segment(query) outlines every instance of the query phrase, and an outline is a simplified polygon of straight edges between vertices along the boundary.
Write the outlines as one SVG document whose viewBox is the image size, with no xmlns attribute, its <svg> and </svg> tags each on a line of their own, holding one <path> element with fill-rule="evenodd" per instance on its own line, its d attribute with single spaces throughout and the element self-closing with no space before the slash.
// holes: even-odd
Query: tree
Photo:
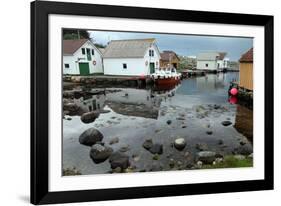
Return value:
<svg viewBox="0 0 281 206">
<path fill-rule="evenodd" d="M 98 48 L 105 48 L 106 46 L 102 44 L 98 43 L 93 44 Z"/>
<path fill-rule="evenodd" d="M 69 39 L 90 39 L 90 37 L 89 33 L 85 30 L 78 30 L 68 29 L 64 29 L 63 32 L 63 39 L 66 39 L 64 40 Z"/>
</svg>

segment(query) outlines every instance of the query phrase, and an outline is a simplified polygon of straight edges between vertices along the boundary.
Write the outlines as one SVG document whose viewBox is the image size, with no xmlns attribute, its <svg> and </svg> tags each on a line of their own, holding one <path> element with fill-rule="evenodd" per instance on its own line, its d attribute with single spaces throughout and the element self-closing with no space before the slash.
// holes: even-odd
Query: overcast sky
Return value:
<svg viewBox="0 0 281 206">
<path fill-rule="evenodd" d="M 189 56 L 194 56 L 198 55 L 198 53 L 206 51 L 212 51 L 227 52 L 227 56 L 230 60 L 237 61 L 241 56 L 244 53 L 248 50 L 253 46 L 253 39 L 251 38 L 228 37 L 208 36 L 182 35 L 160 34 L 146 33 L 124 32 L 93 31 L 89 31 L 93 41 L 96 43 L 100 43 L 105 45 L 111 40 L 129 39 L 150 38 L 156 38 L 156 42 L 160 51 L 167 50 L 172 50 L 180 55 Z"/>
</svg>

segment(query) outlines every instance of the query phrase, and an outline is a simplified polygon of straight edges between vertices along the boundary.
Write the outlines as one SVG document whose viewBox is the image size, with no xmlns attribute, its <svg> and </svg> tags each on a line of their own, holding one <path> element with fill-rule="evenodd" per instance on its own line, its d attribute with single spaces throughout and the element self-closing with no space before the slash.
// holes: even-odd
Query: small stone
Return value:
<svg viewBox="0 0 281 206">
<path fill-rule="evenodd" d="M 198 149 L 200 151 L 204 151 L 208 150 L 208 145 L 204 143 L 197 143 L 196 145 L 196 149 Z"/>
<path fill-rule="evenodd" d="M 202 167 L 203 163 L 202 161 L 197 161 L 196 165 L 200 168 Z"/>
<path fill-rule="evenodd" d="M 246 143 L 247 142 L 243 141 L 238 142 L 241 144 L 239 145 L 243 145 L 242 146 L 246 144 Z"/>
<path fill-rule="evenodd" d="M 219 139 L 218 141 L 218 145 L 222 145 L 224 143 L 222 139 Z"/>
<path fill-rule="evenodd" d="M 65 119 L 69 121 L 73 119 L 71 117 L 67 117 L 67 118 Z"/>
<path fill-rule="evenodd" d="M 190 151 L 189 153 L 188 151 L 184 153 L 184 157 L 189 157 L 190 155 Z"/>
<path fill-rule="evenodd" d="M 130 149 L 129 145 L 124 145 L 118 150 L 121 152 L 126 152 L 130 150 Z"/>
<path fill-rule="evenodd" d="M 146 139 L 144 143 L 143 142 L 143 147 L 148 150 L 153 146 L 153 144 L 152 139 Z"/>
<path fill-rule="evenodd" d="M 178 138 L 174 141 L 174 145 L 176 149 L 181 150 L 185 148 L 186 144 L 186 142 L 184 138 Z"/>
<path fill-rule="evenodd" d="M 109 161 L 111 165 L 111 168 L 114 169 L 118 167 L 122 168 L 120 169 L 125 169 L 129 167 L 130 163 L 129 160 L 129 156 L 123 153 L 119 152 L 114 152 L 114 154 L 113 152 L 109 158 Z"/>
<path fill-rule="evenodd" d="M 122 168 L 118 167 L 115 168 L 111 170 L 113 171 L 111 172 L 116 173 L 121 173 L 122 172 Z"/>
<path fill-rule="evenodd" d="M 170 159 L 169 164 L 170 168 L 174 168 L 175 164 L 175 160 L 174 159 Z"/>
<path fill-rule="evenodd" d="M 109 142 L 110 145 L 115 144 L 119 142 L 119 138 L 117 137 L 113 137 L 115 138 L 112 138 Z"/>
<path fill-rule="evenodd" d="M 221 124 L 224 126 L 228 126 L 232 124 L 232 122 L 228 121 L 223 121 Z"/>
<path fill-rule="evenodd" d="M 248 154 L 248 158 L 253 159 L 253 154 L 252 152 L 249 156 Z"/>
<path fill-rule="evenodd" d="M 172 123 L 171 119 L 170 121 L 169 119 L 166 123 L 169 125 Z"/>
<path fill-rule="evenodd" d="M 205 134 L 211 135 L 214 133 L 210 130 L 209 130 L 205 132 L 207 133 Z"/>
<path fill-rule="evenodd" d="M 155 160 L 159 160 L 159 155 L 157 154 L 155 154 L 152 159 Z"/>
<path fill-rule="evenodd" d="M 238 160 L 244 160 L 245 158 L 245 156 L 244 155 L 236 154 L 238 155 L 234 155 L 233 157 Z"/>
<path fill-rule="evenodd" d="M 183 124 L 182 128 L 186 128 L 188 126 L 184 125 Z"/>
</svg>

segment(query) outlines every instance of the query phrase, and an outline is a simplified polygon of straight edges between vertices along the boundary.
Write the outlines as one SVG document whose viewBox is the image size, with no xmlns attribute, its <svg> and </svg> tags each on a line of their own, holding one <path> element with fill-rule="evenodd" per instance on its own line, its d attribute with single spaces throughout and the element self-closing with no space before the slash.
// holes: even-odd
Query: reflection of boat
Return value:
<svg viewBox="0 0 281 206">
<path fill-rule="evenodd" d="M 181 78 L 181 74 L 177 72 L 175 68 L 170 68 L 172 69 L 159 69 L 154 72 L 156 73 L 151 74 L 151 77 L 153 81 L 154 81 L 156 85 L 171 85 L 179 83 Z"/>
</svg>

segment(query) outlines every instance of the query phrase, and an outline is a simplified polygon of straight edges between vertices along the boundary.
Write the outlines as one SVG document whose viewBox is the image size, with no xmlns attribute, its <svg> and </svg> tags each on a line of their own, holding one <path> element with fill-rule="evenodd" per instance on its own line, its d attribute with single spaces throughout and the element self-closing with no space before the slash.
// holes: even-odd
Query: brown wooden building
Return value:
<svg viewBox="0 0 281 206">
<path fill-rule="evenodd" d="M 239 61 L 240 63 L 239 65 L 240 69 L 240 77 L 239 86 L 246 89 L 251 90 L 253 90 L 253 48 L 252 48 L 246 52 L 242 55 Z"/>
<path fill-rule="evenodd" d="M 159 55 L 161 55 L 160 64 L 160 68 L 166 68 L 172 66 L 176 68 L 178 68 L 179 62 L 180 60 L 176 53 L 172 51 L 164 51 Z"/>
</svg>

